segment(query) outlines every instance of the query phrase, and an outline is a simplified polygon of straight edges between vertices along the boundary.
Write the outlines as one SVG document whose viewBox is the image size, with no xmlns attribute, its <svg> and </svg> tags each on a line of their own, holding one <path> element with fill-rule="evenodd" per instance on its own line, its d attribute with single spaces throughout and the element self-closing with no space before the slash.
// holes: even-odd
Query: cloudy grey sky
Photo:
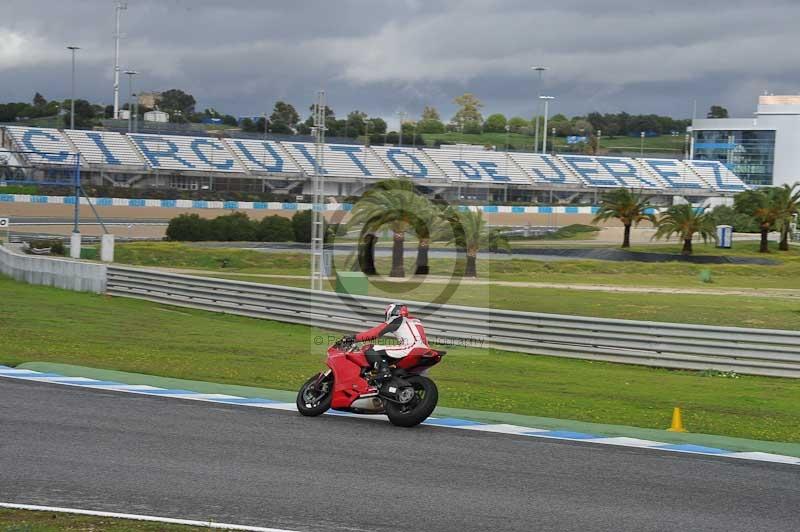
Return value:
<svg viewBox="0 0 800 532">
<path fill-rule="evenodd" d="M 278 2 L 250 0 L 129 0 L 123 21 L 122 67 L 142 71 L 136 82 L 141 89 L 160 90 L 182 87 L 196 96 L 200 109 L 209 106 L 235 115 L 261 114 L 279 98 L 293 103 L 304 116 L 317 88 L 326 88 L 331 106 L 339 115 L 356 108 L 388 119 L 401 109 L 416 117 L 425 105 L 435 105 L 447 121 L 455 110 L 451 98 L 466 91 L 475 93 L 486 105 L 484 111 L 529 117 L 534 111 L 537 82 L 530 65 L 548 65 L 543 92 L 556 96 L 555 111 L 571 115 L 592 111 L 670 114 L 676 117 L 690 117 L 694 98 L 701 112 L 716 102 L 745 117 L 753 112 L 757 95 L 766 90 L 775 93 L 800 93 L 800 37 L 797 32 L 800 10 L 799 0 L 636 0 L 539 1 L 529 0 L 343 0 Z M 0 101 L 29 101 L 36 90 L 55 100 L 69 96 L 69 55 L 64 45 L 79 44 L 79 95 L 96 102 L 112 102 L 113 32 L 113 0 L 1 0 L 0 5 Z"/>
</svg>

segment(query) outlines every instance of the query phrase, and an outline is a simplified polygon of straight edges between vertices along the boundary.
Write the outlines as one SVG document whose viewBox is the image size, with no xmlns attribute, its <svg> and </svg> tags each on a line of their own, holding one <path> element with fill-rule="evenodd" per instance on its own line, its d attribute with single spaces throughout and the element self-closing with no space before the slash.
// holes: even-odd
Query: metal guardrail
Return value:
<svg viewBox="0 0 800 532">
<path fill-rule="evenodd" d="M 430 339 L 443 343 L 463 344 L 536 354 L 682 369 L 734 371 L 739 373 L 800 378 L 800 332 L 795 331 L 722 327 L 583 317 L 407 302 L 412 313 L 423 318 Z M 112 295 L 138 298 L 168 304 L 314 326 L 324 330 L 355 331 L 372 324 L 381 316 L 387 300 L 371 297 L 346 295 L 280 286 L 226 280 L 126 267 L 108 266 L 107 292 Z"/>
</svg>

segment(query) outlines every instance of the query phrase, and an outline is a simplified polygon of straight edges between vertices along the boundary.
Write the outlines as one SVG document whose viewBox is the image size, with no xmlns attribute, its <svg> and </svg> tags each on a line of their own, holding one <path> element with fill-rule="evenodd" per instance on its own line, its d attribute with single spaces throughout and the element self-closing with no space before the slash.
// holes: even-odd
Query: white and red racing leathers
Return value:
<svg viewBox="0 0 800 532">
<path fill-rule="evenodd" d="M 416 318 L 409 316 L 397 316 L 387 322 L 378 325 L 355 336 L 356 341 L 363 342 L 374 340 L 387 335 L 393 336 L 397 341 L 397 345 L 373 345 L 372 349 L 376 352 L 381 352 L 394 359 L 401 359 L 418 349 L 430 350 L 422 323 Z"/>
</svg>

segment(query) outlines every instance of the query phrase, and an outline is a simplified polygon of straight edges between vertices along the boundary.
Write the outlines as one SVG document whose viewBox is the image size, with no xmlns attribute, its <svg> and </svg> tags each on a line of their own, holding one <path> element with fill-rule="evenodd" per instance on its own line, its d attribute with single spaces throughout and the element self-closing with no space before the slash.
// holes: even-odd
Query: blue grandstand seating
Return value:
<svg viewBox="0 0 800 532">
<path fill-rule="evenodd" d="M 671 159 L 638 159 L 644 168 L 664 183 L 664 188 L 691 189 L 700 189 L 709 188 L 706 184 L 694 170 L 682 161 Z"/>
<path fill-rule="evenodd" d="M 686 161 L 687 165 L 695 171 L 705 182 L 707 186 L 715 190 L 731 192 L 740 191 L 746 189 L 745 185 L 737 176 L 721 163 L 717 161 L 712 161 L 702 160 L 700 161 Z"/>
<path fill-rule="evenodd" d="M 376 154 L 360 145 L 326 144 L 323 153 L 323 162 L 322 167 L 325 174 L 345 177 L 368 178 L 390 178 L 394 176 Z M 315 158 L 315 145 L 310 143 L 283 141 L 282 145 L 307 174 L 312 174 L 316 165 Z"/>
<path fill-rule="evenodd" d="M 439 166 L 450 180 L 455 181 L 519 184 L 531 185 L 531 180 L 525 172 L 518 166 L 509 153 L 481 150 L 432 149 L 425 148 L 424 153 Z"/>
<path fill-rule="evenodd" d="M 244 173 L 244 169 L 238 161 L 220 141 L 206 137 L 196 137 L 138 134 L 127 134 L 150 167 L 178 170 L 189 170 Z"/>
<path fill-rule="evenodd" d="M 577 188 L 607 188 L 624 187 L 649 190 L 690 189 L 734 192 L 748 188 L 734 173 L 717 161 L 681 161 L 669 159 L 602 157 L 582 155 L 551 155 L 464 149 L 443 149 L 325 144 L 322 168 L 327 176 L 346 178 L 382 178 L 403 177 L 441 181 Z M 18 150 L 29 163 L 47 165 L 75 165 L 75 151 L 81 154 L 82 165 L 183 171 L 222 172 L 237 174 L 312 174 L 315 166 L 315 146 L 311 143 L 286 140 L 220 139 L 170 135 L 128 134 L 100 131 L 78 131 L 10 126 L 3 126 L 12 151 Z"/>
<path fill-rule="evenodd" d="M 379 157 L 395 176 L 400 177 L 432 179 L 444 179 L 445 175 L 442 172 L 422 151 L 415 148 L 373 146 L 370 148 Z"/>
<path fill-rule="evenodd" d="M 269 140 L 225 139 L 223 141 L 227 146 L 243 163 L 250 171 L 258 173 L 301 173 L 300 168 L 278 142 Z"/>
<path fill-rule="evenodd" d="M 110 132 L 71 130 L 65 130 L 64 132 L 82 155 L 82 159 L 90 164 L 94 164 L 118 166 L 129 166 L 146 167 L 145 162 L 132 147 L 129 140 L 124 136 L 118 133 Z"/>
<path fill-rule="evenodd" d="M 24 153 L 25 157 L 30 163 L 64 165 L 75 165 L 75 159 L 72 155 L 76 151 L 58 129 L 30 128 L 15 126 L 6 126 L 5 129 L 11 137 L 19 150 Z"/>
<path fill-rule="evenodd" d="M 587 186 L 596 187 L 610 187 L 614 188 L 621 187 L 647 189 L 659 189 L 664 188 L 661 182 L 645 171 L 634 159 L 628 158 L 583 156 L 573 155 L 564 155 L 558 157 L 572 168 Z"/>
<path fill-rule="evenodd" d="M 581 186 L 582 183 L 574 172 L 569 168 L 559 159 L 550 155 L 530 153 L 512 153 L 511 157 L 529 176 L 533 183 L 539 184 L 574 186 Z"/>
</svg>

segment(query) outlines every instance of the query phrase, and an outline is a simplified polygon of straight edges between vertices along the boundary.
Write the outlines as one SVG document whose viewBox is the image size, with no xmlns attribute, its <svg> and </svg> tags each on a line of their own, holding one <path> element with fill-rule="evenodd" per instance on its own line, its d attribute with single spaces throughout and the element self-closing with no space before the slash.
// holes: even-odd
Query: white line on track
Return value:
<svg viewBox="0 0 800 532">
<path fill-rule="evenodd" d="M 37 511 L 45 511 L 83 515 L 101 517 L 107 517 L 141 521 L 155 522 L 182 525 L 228 530 L 235 530 L 257 532 L 298 532 L 293 530 L 222 523 L 207 521 L 202 521 L 122 513 L 109 512 L 80 509 L 32 505 L 9 503 L 0 502 L 0 508 Z"/>
</svg>

